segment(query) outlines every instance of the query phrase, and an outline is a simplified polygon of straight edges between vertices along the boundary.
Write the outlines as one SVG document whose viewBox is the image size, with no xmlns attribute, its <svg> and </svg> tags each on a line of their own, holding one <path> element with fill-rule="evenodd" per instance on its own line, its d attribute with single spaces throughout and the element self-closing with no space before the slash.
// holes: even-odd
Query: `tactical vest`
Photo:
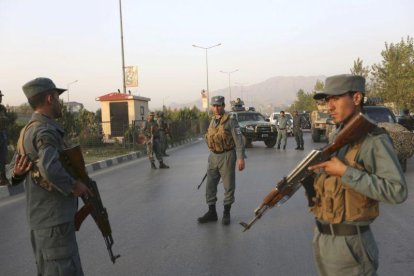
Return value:
<svg viewBox="0 0 414 276">
<path fill-rule="evenodd" d="M 216 153 L 220 153 L 234 149 L 235 145 L 232 134 L 230 129 L 225 129 L 225 124 L 230 118 L 229 114 L 225 113 L 222 117 L 217 128 L 213 126 L 214 118 L 211 122 L 206 135 L 207 145 L 211 151 Z"/>
<path fill-rule="evenodd" d="M 340 177 L 332 176 L 322 173 L 317 178 L 315 181 L 314 186 L 316 194 L 315 204 L 311 209 L 317 219 L 334 224 L 342 223 L 344 221 L 350 222 L 359 221 L 367 221 L 375 219 L 379 214 L 379 206 L 378 201 L 367 197 L 351 188 L 344 185 L 343 184 Z M 360 170 L 364 170 L 364 168 L 354 160 L 358 152 L 361 147 L 361 143 L 359 143 L 350 147 L 345 156 L 345 162 L 352 167 Z"/>
</svg>

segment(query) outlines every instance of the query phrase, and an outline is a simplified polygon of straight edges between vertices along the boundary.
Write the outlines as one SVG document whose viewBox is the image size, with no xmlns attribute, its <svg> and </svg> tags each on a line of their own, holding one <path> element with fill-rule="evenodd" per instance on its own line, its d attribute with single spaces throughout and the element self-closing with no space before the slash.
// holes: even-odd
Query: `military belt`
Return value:
<svg viewBox="0 0 414 276">
<path fill-rule="evenodd" d="M 316 225 L 320 233 L 328 235 L 345 236 L 353 235 L 357 235 L 358 233 L 358 227 L 360 233 L 366 232 L 370 229 L 369 225 L 364 226 L 360 226 L 348 224 L 324 224 L 318 221 L 316 221 Z"/>
<path fill-rule="evenodd" d="M 232 149 L 220 151 L 213 151 L 212 149 L 212 152 L 216 154 L 220 154 L 230 151 L 231 151 L 235 148 L 232 148 Z"/>
<path fill-rule="evenodd" d="M 285 128 L 279 128 L 279 130 L 285 130 Z"/>
</svg>

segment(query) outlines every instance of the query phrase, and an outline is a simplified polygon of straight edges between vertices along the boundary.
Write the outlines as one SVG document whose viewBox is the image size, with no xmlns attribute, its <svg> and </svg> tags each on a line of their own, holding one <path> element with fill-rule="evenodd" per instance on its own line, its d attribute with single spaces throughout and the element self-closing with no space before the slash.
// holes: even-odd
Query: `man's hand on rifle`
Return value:
<svg viewBox="0 0 414 276">
<path fill-rule="evenodd" d="M 312 170 L 323 169 L 325 173 L 332 176 L 336 176 L 341 177 L 345 172 L 347 168 L 347 166 L 340 160 L 336 157 L 332 157 L 330 160 L 311 166 L 307 169 Z"/>
<path fill-rule="evenodd" d="M 93 196 L 93 194 L 87 186 L 82 182 L 78 180 L 77 179 L 73 186 L 72 191 L 73 195 L 77 197 L 81 197 L 84 196 L 86 197 Z"/>
</svg>

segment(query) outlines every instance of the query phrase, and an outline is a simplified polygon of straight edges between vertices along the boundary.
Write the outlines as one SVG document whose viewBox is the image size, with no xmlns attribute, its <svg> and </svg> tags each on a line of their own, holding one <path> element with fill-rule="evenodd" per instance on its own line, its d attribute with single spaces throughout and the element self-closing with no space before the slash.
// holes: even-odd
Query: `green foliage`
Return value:
<svg viewBox="0 0 414 276">
<path fill-rule="evenodd" d="M 316 102 L 313 98 L 314 94 L 318 91 L 319 91 L 323 90 L 324 86 L 324 82 L 317 80 L 314 87 L 314 91 L 307 93 L 302 89 L 299 89 L 296 95 L 297 97 L 296 101 L 288 108 L 288 112 L 292 112 L 296 110 L 300 112 L 305 111 L 310 111 L 315 110 L 317 109 Z"/>
<path fill-rule="evenodd" d="M 385 102 L 394 102 L 398 109 L 405 108 L 414 108 L 414 47 L 413 38 L 408 36 L 405 41 L 403 38 L 399 43 L 385 43 L 385 49 L 381 53 L 383 59 L 381 63 L 372 65 L 373 84 L 372 91 L 374 95 L 383 98 Z"/>
<path fill-rule="evenodd" d="M 354 61 L 353 66 L 350 70 L 350 71 L 352 75 L 363 76 L 364 78 L 368 78 L 370 71 L 369 66 L 363 66 L 363 60 L 358 57 L 356 61 Z"/>
<path fill-rule="evenodd" d="M 6 113 L 6 115 L 8 119 L 7 129 L 8 141 L 9 139 L 8 143 L 13 145 L 17 144 L 17 140 L 18 140 L 20 133 L 20 131 L 22 128 L 24 126 L 16 123 L 17 117 L 17 113 L 15 112 L 10 111 Z"/>
</svg>

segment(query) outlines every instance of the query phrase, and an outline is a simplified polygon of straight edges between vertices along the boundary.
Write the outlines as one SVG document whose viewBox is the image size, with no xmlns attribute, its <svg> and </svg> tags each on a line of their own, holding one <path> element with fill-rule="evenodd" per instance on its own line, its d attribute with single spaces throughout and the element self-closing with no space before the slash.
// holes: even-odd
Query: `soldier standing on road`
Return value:
<svg viewBox="0 0 414 276">
<path fill-rule="evenodd" d="M 168 144 L 167 135 L 169 135 L 169 128 L 164 116 L 164 112 L 160 111 L 158 114 L 157 122 L 159 127 L 160 138 L 160 142 L 161 154 L 164 156 L 169 156 L 166 152 L 167 147 L 168 149 Z"/>
<path fill-rule="evenodd" d="M 170 168 L 163 161 L 160 146 L 161 148 L 160 138 L 160 134 L 159 127 L 156 121 L 154 119 L 155 113 L 151 111 L 147 117 L 147 121 L 143 122 L 142 131 L 145 137 L 146 141 L 147 148 L 147 152 L 151 165 L 151 169 L 157 169 L 154 158 L 154 152 L 159 163 L 159 169 L 165 169 Z"/>
<path fill-rule="evenodd" d="M 206 193 L 206 200 L 209 210 L 203 216 L 198 218 L 198 223 L 206 223 L 218 220 L 216 209 L 217 195 L 217 186 L 221 177 L 223 181 L 224 191 L 224 211 L 222 220 L 222 224 L 226 225 L 230 224 L 230 209 L 234 201 L 235 185 L 235 177 L 236 159 L 239 172 L 243 170 L 245 166 L 245 151 L 240 128 L 237 121 L 225 112 L 225 99 L 221 96 L 216 96 L 211 98 L 211 108 L 214 116 L 210 123 L 206 136 L 207 144 L 210 150 L 208 161 Z"/>
<path fill-rule="evenodd" d="M 2 98 L 4 95 L 0 90 L 0 186 L 4 186 L 10 184 L 7 178 L 6 177 L 5 170 L 5 166 L 7 162 L 8 150 L 7 148 L 8 144 L 7 130 L 8 122 L 7 111 L 5 107 L 1 104 L 2 102 Z"/>
<path fill-rule="evenodd" d="M 405 127 L 406 128 L 411 131 L 414 131 L 414 118 L 411 116 L 408 108 L 406 108 L 403 110 L 403 114 L 402 118 L 399 119 L 398 123 Z"/>
<path fill-rule="evenodd" d="M 316 265 L 320 275 L 375 275 L 378 267 L 378 248 L 369 226 L 379 214 L 379 201 L 395 204 L 403 202 L 407 197 L 407 185 L 401 168 L 389 137 L 383 129 L 376 127 L 363 139 L 340 149 L 327 161 L 308 168 L 318 173 L 314 180 L 314 186 L 316 193 L 314 200 L 314 205 L 311 209 L 316 218 L 316 226 L 313 241 L 313 248 Z M 339 131 L 355 116 L 362 112 L 365 89 L 365 77 L 350 75 L 337 75 L 326 79 L 324 91 L 315 94 L 314 99 L 319 100 L 325 99 L 328 105 L 329 112 L 335 123 L 340 124 Z"/>
<path fill-rule="evenodd" d="M 293 116 L 293 134 L 294 134 L 297 145 L 298 146 L 294 149 L 297 150 L 304 150 L 304 146 L 303 133 L 301 128 L 305 121 L 303 117 L 299 115 L 298 111 L 294 111 Z"/>
<path fill-rule="evenodd" d="M 287 139 L 287 127 L 291 125 L 291 123 L 289 119 L 285 116 L 285 112 L 284 111 L 280 111 L 280 114 L 275 123 L 278 127 L 277 144 L 277 149 L 281 149 L 280 148 L 281 139 L 283 139 L 283 143 L 284 143 L 283 147 L 284 151 L 286 149 Z"/>
<path fill-rule="evenodd" d="M 59 95 L 67 89 L 56 88 L 55 84 L 49 78 L 37 78 L 25 84 L 23 90 L 34 112 L 30 121 L 22 130 L 18 143 L 17 151 L 11 164 L 12 184 L 17 184 L 25 180 L 26 185 L 27 211 L 32 246 L 35 256 L 38 275 L 83 275 L 75 233 L 74 218 L 77 211 L 78 203 L 77 197 L 84 196 L 92 196 L 91 192 L 84 183 L 74 179 L 64 168 L 60 160 L 60 154 L 64 149 L 63 135 L 65 130 L 54 120 L 62 116 Z"/>
</svg>

